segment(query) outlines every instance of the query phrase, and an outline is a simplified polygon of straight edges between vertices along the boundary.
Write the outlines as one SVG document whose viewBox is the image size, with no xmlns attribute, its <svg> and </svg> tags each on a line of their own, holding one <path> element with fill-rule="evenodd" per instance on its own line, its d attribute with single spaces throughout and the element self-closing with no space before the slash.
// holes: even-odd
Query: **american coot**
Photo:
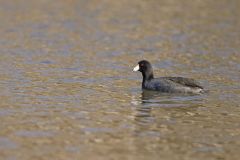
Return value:
<svg viewBox="0 0 240 160">
<path fill-rule="evenodd" d="M 142 84 L 142 88 L 148 90 L 152 90 L 161 92 L 178 93 L 203 93 L 203 87 L 197 82 L 193 79 L 180 77 L 166 77 L 154 78 L 153 71 L 151 64 L 147 61 L 145 60 L 141 60 L 143 61 L 139 61 L 137 66 L 132 70 L 135 71 L 139 71 L 142 73 L 143 79 Z"/>
</svg>

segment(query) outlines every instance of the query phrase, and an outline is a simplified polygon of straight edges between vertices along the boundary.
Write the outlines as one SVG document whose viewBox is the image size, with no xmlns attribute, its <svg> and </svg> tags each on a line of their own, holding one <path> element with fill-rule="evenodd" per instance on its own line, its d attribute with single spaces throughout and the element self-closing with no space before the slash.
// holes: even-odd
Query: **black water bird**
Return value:
<svg viewBox="0 0 240 160">
<path fill-rule="evenodd" d="M 174 93 L 192 93 L 196 94 L 199 93 L 203 93 L 204 91 L 203 87 L 196 81 L 194 79 L 181 77 L 166 77 L 154 78 L 152 66 L 149 61 L 143 60 L 141 61 L 139 61 L 137 66 L 132 70 L 135 71 L 139 71 L 141 72 L 143 77 L 142 84 L 142 89 L 157 91 L 161 92 Z"/>
</svg>

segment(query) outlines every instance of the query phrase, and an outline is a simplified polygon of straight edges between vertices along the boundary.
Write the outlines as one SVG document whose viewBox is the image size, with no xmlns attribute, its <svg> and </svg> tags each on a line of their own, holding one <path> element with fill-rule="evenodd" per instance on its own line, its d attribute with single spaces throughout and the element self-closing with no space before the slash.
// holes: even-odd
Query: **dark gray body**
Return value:
<svg viewBox="0 0 240 160">
<path fill-rule="evenodd" d="M 199 83 L 194 80 L 189 78 L 177 77 L 161 77 L 159 78 L 154 78 L 147 80 L 143 80 L 142 85 L 142 87 L 143 89 L 152 90 L 163 92 L 174 93 L 201 93 L 203 92 L 203 88 Z"/>
</svg>

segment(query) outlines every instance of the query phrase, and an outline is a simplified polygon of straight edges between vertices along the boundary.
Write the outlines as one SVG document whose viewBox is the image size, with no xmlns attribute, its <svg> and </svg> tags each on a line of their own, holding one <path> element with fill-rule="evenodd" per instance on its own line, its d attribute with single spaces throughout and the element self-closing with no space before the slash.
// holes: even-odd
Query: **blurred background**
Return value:
<svg viewBox="0 0 240 160">
<path fill-rule="evenodd" d="M 191 159 L 238 159 L 240 155 L 239 151 L 240 145 L 240 27 L 239 0 L 157 0 L 123 0 L 119 1 L 105 0 L 0 0 L 0 154 L 0 159 L 9 160 L 47 160 L 86 159 L 103 160 L 110 159 L 114 160 L 127 159 L 135 160 L 148 159 L 164 159 L 168 160 Z M 132 69 L 141 59 L 147 59 L 153 64 L 155 76 L 181 76 L 195 78 L 211 92 L 203 95 L 164 95 L 142 92 L 141 87 L 142 77 L 140 73 L 133 73 Z"/>
</svg>

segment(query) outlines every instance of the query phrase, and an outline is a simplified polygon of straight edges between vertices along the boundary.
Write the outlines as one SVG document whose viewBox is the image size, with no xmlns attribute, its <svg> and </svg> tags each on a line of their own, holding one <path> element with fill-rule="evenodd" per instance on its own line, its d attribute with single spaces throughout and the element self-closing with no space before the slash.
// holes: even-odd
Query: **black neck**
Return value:
<svg viewBox="0 0 240 160">
<path fill-rule="evenodd" d="M 147 74 L 146 73 L 142 73 L 143 79 L 142 84 L 142 88 L 145 88 L 145 82 L 150 80 L 154 78 L 153 73 L 151 72 Z"/>
<path fill-rule="evenodd" d="M 142 72 L 143 80 L 143 82 L 147 80 L 147 81 L 153 79 L 154 78 L 152 70 L 151 72 Z"/>
</svg>

